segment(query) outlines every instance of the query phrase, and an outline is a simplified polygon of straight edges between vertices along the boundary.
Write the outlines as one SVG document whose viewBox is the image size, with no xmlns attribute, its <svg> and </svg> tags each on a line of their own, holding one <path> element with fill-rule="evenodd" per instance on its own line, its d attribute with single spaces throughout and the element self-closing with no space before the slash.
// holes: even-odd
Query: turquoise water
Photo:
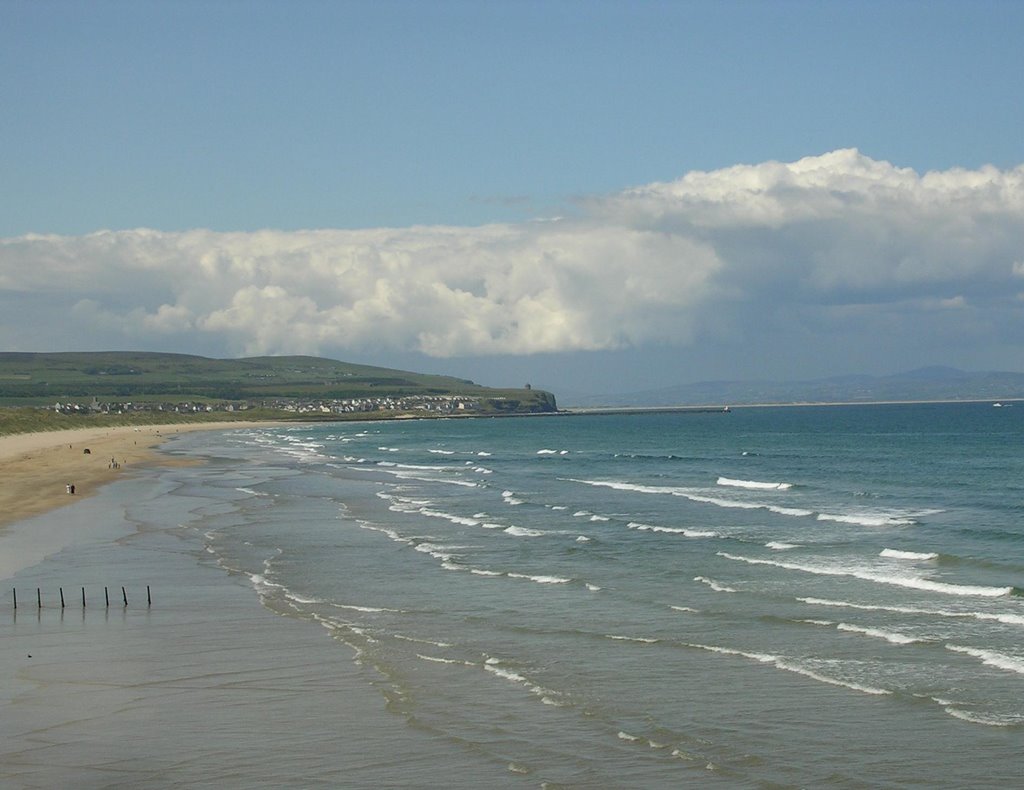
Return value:
<svg viewBox="0 0 1024 790">
<path fill-rule="evenodd" d="M 244 580 L 271 610 L 317 625 L 362 667 L 398 726 L 428 733 L 450 753 L 505 770 L 510 783 L 605 787 L 750 786 L 947 787 L 1014 785 L 1024 768 L 1024 455 L 1021 451 L 1024 406 L 994 408 L 989 404 L 734 409 L 732 413 L 569 416 L 319 425 L 184 436 L 171 445 L 176 452 L 207 454 L 213 461 L 178 494 L 218 495 L 231 506 L 208 509 L 194 525 L 211 561 Z M 453 776 L 453 785 L 473 787 L 473 776 Z"/>
</svg>

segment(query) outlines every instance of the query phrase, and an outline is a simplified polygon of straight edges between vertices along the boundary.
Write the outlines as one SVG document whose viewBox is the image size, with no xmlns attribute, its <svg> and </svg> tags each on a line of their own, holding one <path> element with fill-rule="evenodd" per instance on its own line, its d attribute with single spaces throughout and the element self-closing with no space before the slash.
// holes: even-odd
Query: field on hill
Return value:
<svg viewBox="0 0 1024 790">
<path fill-rule="evenodd" d="M 521 389 L 494 389 L 458 378 L 416 373 L 306 356 L 264 357 L 222 360 L 190 355 L 140 352 L 95 352 L 27 353 L 0 352 L 0 406 L 23 408 L 0 415 L 0 433 L 9 432 L 13 424 L 51 422 L 34 413 L 45 407 L 60 416 L 114 419 L 130 417 L 130 422 L 152 422 L 179 415 L 197 418 L 235 414 L 246 418 L 363 419 L 384 416 L 424 416 L 539 413 L 556 411 L 555 399 L 550 393 L 525 387 Z"/>
</svg>

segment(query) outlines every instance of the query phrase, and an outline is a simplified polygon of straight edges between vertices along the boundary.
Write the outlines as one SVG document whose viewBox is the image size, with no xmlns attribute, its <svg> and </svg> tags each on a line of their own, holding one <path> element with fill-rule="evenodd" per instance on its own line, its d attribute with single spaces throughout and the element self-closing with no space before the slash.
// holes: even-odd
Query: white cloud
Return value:
<svg viewBox="0 0 1024 790">
<path fill-rule="evenodd" d="M 418 351 L 437 357 L 619 349 L 654 344 L 751 340 L 769 345 L 782 310 L 788 332 L 804 320 L 806 334 L 850 331 L 852 313 L 864 327 L 876 320 L 888 330 L 915 333 L 915 317 L 929 312 L 928 332 L 945 313 L 954 322 L 965 311 L 1017 310 L 1024 244 L 1024 167 L 1004 172 L 991 167 L 920 175 L 847 149 L 790 163 L 772 162 L 701 172 L 583 202 L 577 218 L 512 225 L 249 233 L 104 231 L 80 237 L 28 236 L 0 240 L 0 304 L 27 294 L 54 305 L 54 315 L 41 310 L 34 320 L 52 322 L 60 309 L 75 319 L 65 347 L 82 347 L 82 338 L 122 336 L 122 347 L 161 345 L 219 347 L 232 354 Z M 1006 328 L 1007 316 L 991 325 Z"/>
</svg>

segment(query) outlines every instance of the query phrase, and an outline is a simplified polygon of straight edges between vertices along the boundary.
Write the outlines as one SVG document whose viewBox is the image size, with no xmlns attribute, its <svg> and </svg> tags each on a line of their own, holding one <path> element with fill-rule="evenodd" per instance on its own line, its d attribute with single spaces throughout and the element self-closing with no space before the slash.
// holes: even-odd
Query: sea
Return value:
<svg viewBox="0 0 1024 790">
<path fill-rule="evenodd" d="M 327 423 L 182 434 L 164 446 L 174 456 L 205 459 L 204 465 L 175 467 L 157 502 L 181 501 L 173 528 L 206 572 L 224 578 L 291 629 L 258 641 L 286 653 L 293 633 L 353 672 L 356 684 L 380 705 L 388 737 L 376 721 L 361 737 L 357 718 L 343 740 L 366 758 L 354 786 L 419 786 L 416 773 L 401 774 L 404 732 L 436 770 L 427 785 L 559 788 L 800 787 L 879 788 L 1020 787 L 1024 763 L 1024 404 L 954 403 L 733 408 L 729 411 L 628 413 Z M 309 680 L 275 688 L 298 699 L 328 694 L 334 670 L 319 657 Z M 314 713 L 286 724 L 295 737 L 331 738 L 330 724 Z M 293 786 L 327 785 L 322 764 L 291 766 Z"/>
<path fill-rule="evenodd" d="M 453 754 L 502 771 L 509 782 L 535 786 L 638 787 L 938 787 L 1021 786 L 1024 766 L 1024 404 L 959 403 L 741 408 L 718 412 L 672 412 L 342 423 L 189 434 L 170 444 L 171 451 L 211 459 L 193 487 L 225 494 L 188 526 L 201 539 L 207 560 L 248 585 L 265 608 L 316 627 L 359 667 L 399 727 L 429 732 Z M 472 787 L 472 774 L 451 782 Z"/>
</svg>

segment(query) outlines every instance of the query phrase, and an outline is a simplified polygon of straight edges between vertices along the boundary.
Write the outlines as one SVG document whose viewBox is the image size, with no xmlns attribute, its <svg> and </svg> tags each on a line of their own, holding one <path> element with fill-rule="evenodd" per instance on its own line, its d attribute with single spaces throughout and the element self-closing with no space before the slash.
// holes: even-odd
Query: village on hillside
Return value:
<svg viewBox="0 0 1024 790">
<path fill-rule="evenodd" d="M 185 414 L 192 413 L 233 412 L 263 409 L 299 414 L 322 415 L 342 415 L 358 413 L 419 413 L 433 416 L 445 414 L 465 414 L 481 411 L 483 404 L 480 398 L 460 395 L 416 395 L 401 397 L 384 396 L 369 398 L 317 399 L 286 398 L 282 397 L 258 401 L 252 400 L 208 402 L 204 401 L 166 402 L 146 401 L 138 402 L 100 401 L 96 396 L 87 403 L 69 401 L 56 403 L 53 408 L 57 413 L 68 415 L 93 413 L 104 414 L 122 414 L 159 412 Z M 498 397 L 487 401 L 501 401 L 506 399 Z"/>
</svg>

